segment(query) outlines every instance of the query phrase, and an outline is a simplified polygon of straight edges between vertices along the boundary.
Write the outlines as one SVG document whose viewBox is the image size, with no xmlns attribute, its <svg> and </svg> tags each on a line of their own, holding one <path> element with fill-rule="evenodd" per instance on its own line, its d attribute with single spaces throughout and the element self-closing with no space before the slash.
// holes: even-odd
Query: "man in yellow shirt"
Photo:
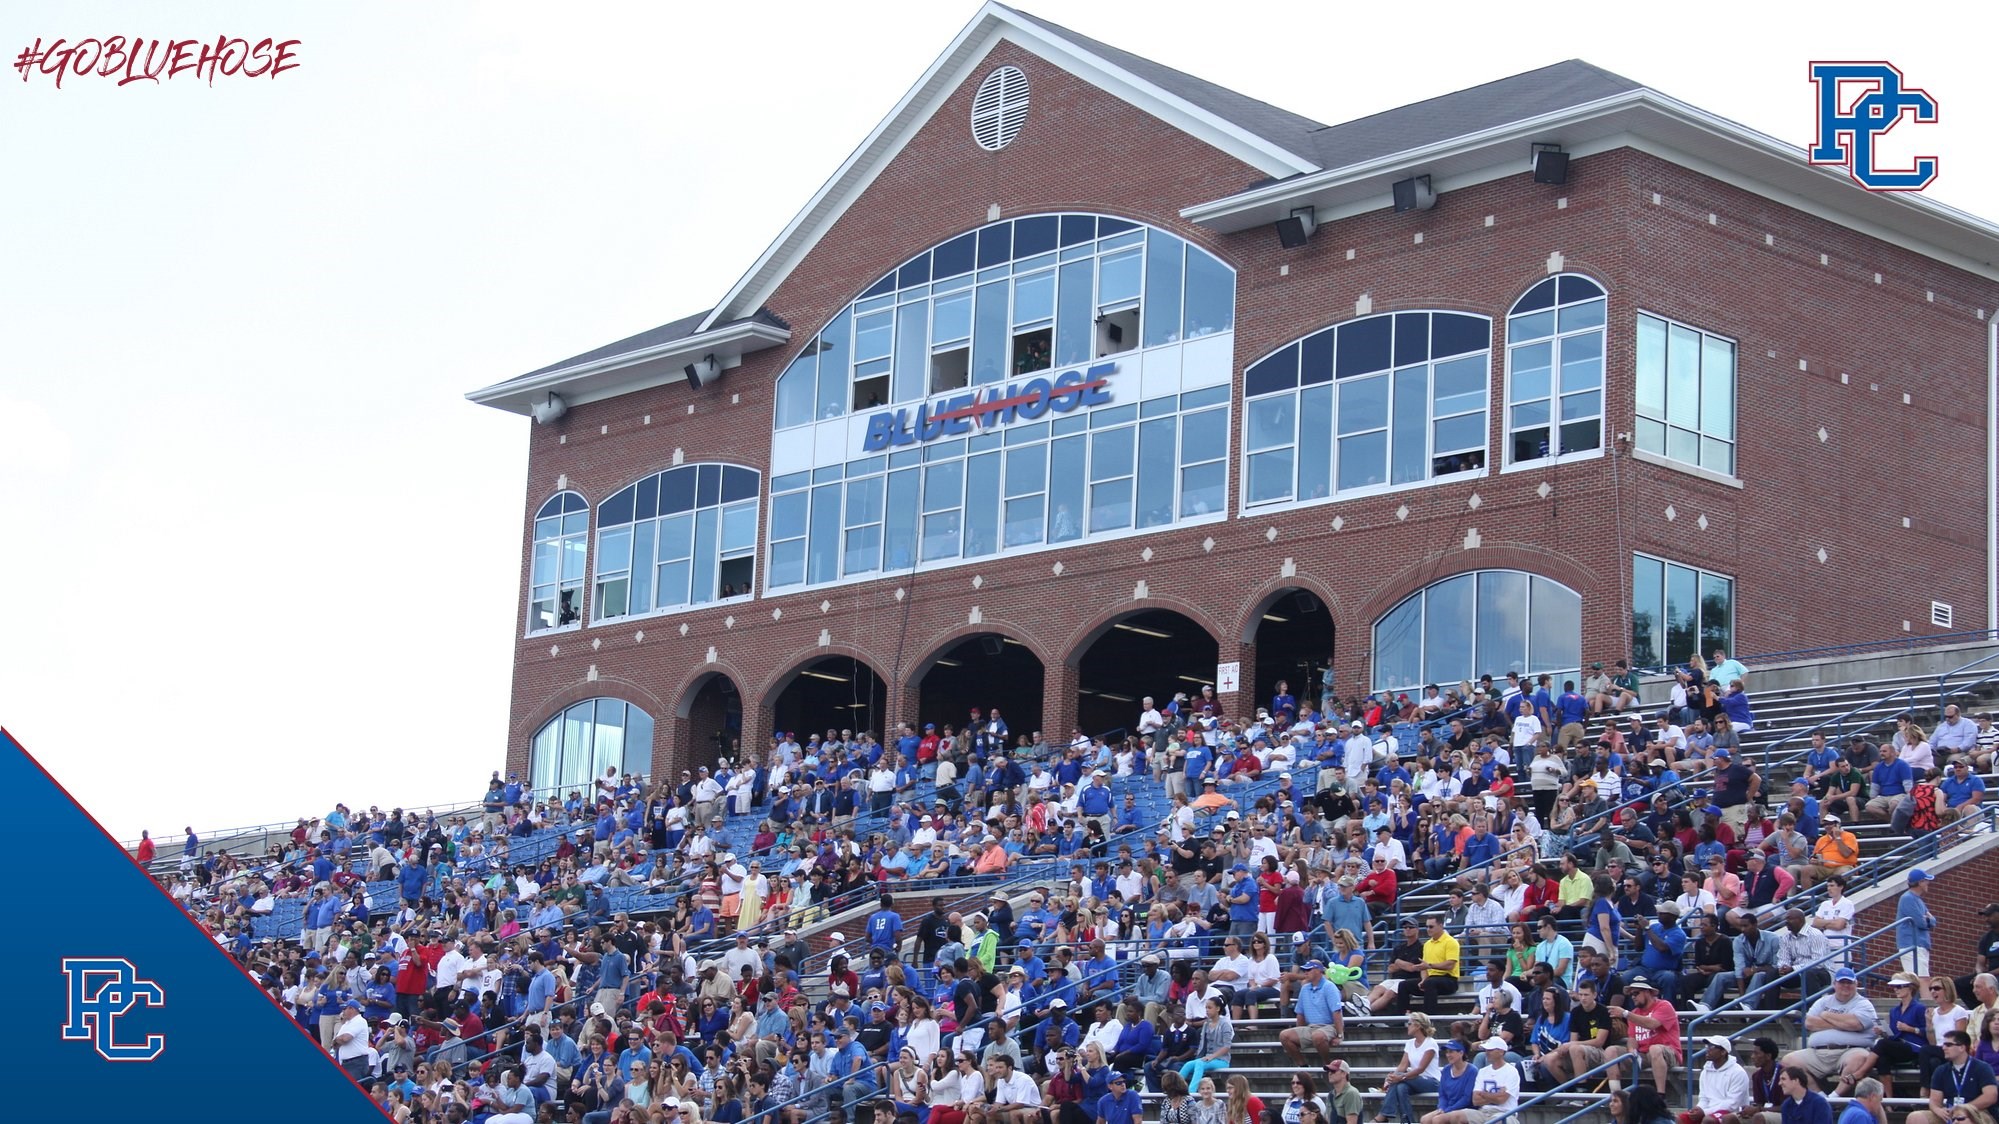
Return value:
<svg viewBox="0 0 1999 1124">
<path fill-rule="evenodd" d="M 1590 874 L 1581 870 L 1573 854 L 1565 854 L 1561 860 L 1563 875 L 1558 885 L 1560 907 L 1558 913 L 1562 918 L 1579 919 L 1586 913 L 1594 893 L 1594 881 Z"/>
<path fill-rule="evenodd" d="M 1424 976 L 1422 982 L 1423 1010 L 1434 1016 L 1441 1014 L 1441 997 L 1457 992 L 1461 970 L 1459 941 L 1446 930 L 1442 915 L 1433 915 L 1428 918 L 1428 933 L 1422 949 Z"/>
</svg>

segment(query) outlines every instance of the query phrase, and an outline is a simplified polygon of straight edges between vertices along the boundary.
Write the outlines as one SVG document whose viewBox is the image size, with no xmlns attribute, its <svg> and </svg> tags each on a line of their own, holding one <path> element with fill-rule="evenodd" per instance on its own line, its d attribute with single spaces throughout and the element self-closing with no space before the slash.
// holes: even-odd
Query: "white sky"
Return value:
<svg viewBox="0 0 1999 1124">
<path fill-rule="evenodd" d="M 505 749 L 528 420 L 465 403 L 462 393 L 713 304 L 977 10 L 969 0 L 899 4 L 132 3 L 19 1 L 0 7 L 0 49 L 9 60 L 32 40 L 97 36 L 300 38 L 299 68 L 277 79 L 130 85 L 0 72 L 0 699 L 0 720 L 121 839 L 319 814 L 336 801 L 413 805 L 474 797 Z M 1259 0 L 1141 5 L 1034 0 L 1035 14 L 1329 123 L 1577 56 L 1801 146 L 1812 138 L 1811 59 L 1888 59 L 1941 102 L 1941 124 L 1896 130 L 1894 153 L 1942 156 L 1936 199 L 1999 218 L 1999 80 L 1988 60 L 1992 30 L 1864 4 L 1817 4 L 1807 20 L 1743 2 L 1518 10 L 1486 4 L 1353 5 L 1311 27 L 1300 14 L 1335 9 Z M 884 264 L 921 247 L 882 247 Z"/>
</svg>

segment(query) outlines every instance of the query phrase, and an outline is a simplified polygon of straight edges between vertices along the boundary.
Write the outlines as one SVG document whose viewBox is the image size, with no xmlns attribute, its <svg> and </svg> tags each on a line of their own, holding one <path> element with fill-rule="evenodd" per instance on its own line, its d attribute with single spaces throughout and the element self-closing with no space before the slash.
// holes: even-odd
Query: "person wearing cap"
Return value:
<svg viewBox="0 0 1999 1124">
<path fill-rule="evenodd" d="M 1341 988 L 1325 978 L 1325 962 L 1314 958 L 1303 965 L 1305 980 L 1299 987 L 1294 1002 L 1295 1025 L 1280 1031 L 1279 1041 L 1292 1063 L 1305 1065 L 1303 1048 L 1307 1043 L 1318 1051 L 1322 1064 L 1329 1061 L 1331 1049 L 1343 1045 L 1344 1001 Z"/>
<path fill-rule="evenodd" d="M 1828 814 L 1823 818 L 1823 829 L 1813 848 L 1813 862 L 1794 872 L 1799 890 L 1810 889 L 1818 883 L 1838 874 L 1845 874 L 1857 867 L 1860 861 L 1860 851 L 1857 838 L 1853 832 L 1845 830 L 1841 817 Z"/>
<path fill-rule="evenodd" d="M 1683 1059 L 1679 1018 L 1671 1003 L 1659 995 L 1656 984 L 1639 974 L 1625 983 L 1628 1007 L 1612 1005 L 1607 1008 L 1612 1018 L 1627 1021 L 1627 1043 L 1609 1047 L 1605 1052 L 1606 1059 L 1632 1057 L 1636 1066 L 1649 1067 L 1655 1089 L 1664 1098 L 1671 1073 L 1680 1067 Z M 1610 1078 L 1615 1088 L 1622 1074 L 1622 1066 L 1612 1069 Z"/>
<path fill-rule="evenodd" d="M 362 1003 L 359 999 L 349 998 L 339 1007 L 336 1017 L 338 1021 L 332 1041 L 333 1053 L 342 1070 L 357 1081 L 364 1079 L 369 1074 L 371 1049 L 368 1024 L 362 1013 Z"/>
<path fill-rule="evenodd" d="M 1831 1087 L 1835 1079 L 1844 1081 L 1850 1072 L 1857 1072 L 1871 1053 L 1879 1018 L 1875 1003 L 1860 991 L 1857 974 L 1850 968 L 1842 967 L 1835 971 L 1832 991 L 1813 1002 L 1807 1010 L 1805 1022 L 1806 1045 L 1786 1055 L 1782 1065 L 1801 1067 L 1823 1087 Z"/>
<path fill-rule="evenodd" d="M 1909 871 L 1907 885 L 1897 904 L 1896 937 L 1903 970 L 1921 978 L 1929 977 L 1934 930 L 1938 921 L 1925 900 L 1928 884 L 1934 878 L 1920 867 Z"/>
<path fill-rule="evenodd" d="M 1113 1069 L 1108 1076 L 1108 1091 L 1097 1100 L 1092 1111 L 1095 1124 L 1142 1124 L 1142 1105 L 1140 1095 L 1129 1088 L 1129 1081 L 1125 1072 Z"/>
<path fill-rule="evenodd" d="M 1703 1124 L 1707 1121 L 1718 1121 L 1725 1116 L 1736 1116 L 1747 1110 L 1754 1100 L 1749 1073 L 1732 1054 L 1732 1041 L 1725 1036 L 1713 1035 L 1702 1039 L 1703 1063 L 1698 1076 L 1698 1095 L 1695 1108 L 1679 1116 L 1680 1124 Z"/>
<path fill-rule="evenodd" d="M 1479 1067 L 1470 1064 L 1471 1050 L 1465 1041 L 1452 1039 L 1438 1043 L 1444 1058 L 1437 1075 L 1438 1108 L 1420 1117 L 1420 1124 L 1455 1124 L 1474 1108 L 1473 1100 Z M 1345 1062 L 1336 1060 L 1327 1067 L 1330 1075 L 1334 1066 L 1346 1069 Z"/>
<path fill-rule="evenodd" d="M 1519 1068 L 1505 1062 L 1508 1046 L 1504 1039 L 1494 1036 L 1480 1044 L 1486 1056 L 1486 1064 L 1474 1069 L 1470 1107 L 1448 1114 L 1448 1124 L 1482 1124 L 1507 1118 L 1518 1108 L 1521 1079 Z"/>
</svg>

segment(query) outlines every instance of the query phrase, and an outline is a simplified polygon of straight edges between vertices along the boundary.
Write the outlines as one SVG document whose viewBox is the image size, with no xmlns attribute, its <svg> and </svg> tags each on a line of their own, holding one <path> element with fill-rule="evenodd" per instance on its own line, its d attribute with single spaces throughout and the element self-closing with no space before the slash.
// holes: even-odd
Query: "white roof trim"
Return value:
<svg viewBox="0 0 1999 1124">
<path fill-rule="evenodd" d="M 1574 156 L 1630 146 L 1837 224 L 1987 278 L 1999 279 L 1999 225 L 1918 194 L 1870 192 L 1857 186 L 1843 171 L 1809 164 L 1798 147 L 1649 89 L 1641 89 L 1348 166 L 1335 168 L 1182 209 L 1181 216 L 1217 232 L 1235 232 L 1274 222 L 1296 206 L 1315 205 L 1321 223 L 1390 206 L 1389 184 L 1411 174 L 1430 174 L 1439 192 L 1528 171 L 1528 141 L 1559 142 Z"/>
<path fill-rule="evenodd" d="M 880 123 L 815 194 L 701 323 L 702 331 L 716 323 L 753 314 L 804 256 L 893 159 L 997 42 L 1006 39 L 1273 177 L 1295 176 L 1319 170 L 1317 164 L 1262 137 L 1251 134 L 997 4 L 989 0 Z"/>
<path fill-rule="evenodd" d="M 667 383 L 681 376 L 679 367 L 713 353 L 724 368 L 740 365 L 741 356 L 789 342 L 791 331 L 760 321 L 744 321 L 623 353 L 599 358 L 550 371 L 524 376 L 465 394 L 470 401 L 526 415 L 548 392 L 560 393 L 572 406 Z M 649 371 L 619 374 L 644 364 L 658 364 Z"/>
</svg>

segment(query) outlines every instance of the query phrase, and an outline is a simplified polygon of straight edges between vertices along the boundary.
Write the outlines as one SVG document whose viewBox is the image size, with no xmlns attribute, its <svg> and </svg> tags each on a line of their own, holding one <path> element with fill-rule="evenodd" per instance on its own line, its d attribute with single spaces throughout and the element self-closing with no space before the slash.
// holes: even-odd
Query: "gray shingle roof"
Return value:
<svg viewBox="0 0 1999 1124">
<path fill-rule="evenodd" d="M 650 348 L 691 336 L 710 310 L 699 312 L 553 363 L 520 376 L 526 378 Z M 745 319 L 784 328 L 790 327 L 767 310 L 760 310 L 756 315 Z M 744 321 L 738 320 L 715 325 L 715 330 Z"/>
</svg>

